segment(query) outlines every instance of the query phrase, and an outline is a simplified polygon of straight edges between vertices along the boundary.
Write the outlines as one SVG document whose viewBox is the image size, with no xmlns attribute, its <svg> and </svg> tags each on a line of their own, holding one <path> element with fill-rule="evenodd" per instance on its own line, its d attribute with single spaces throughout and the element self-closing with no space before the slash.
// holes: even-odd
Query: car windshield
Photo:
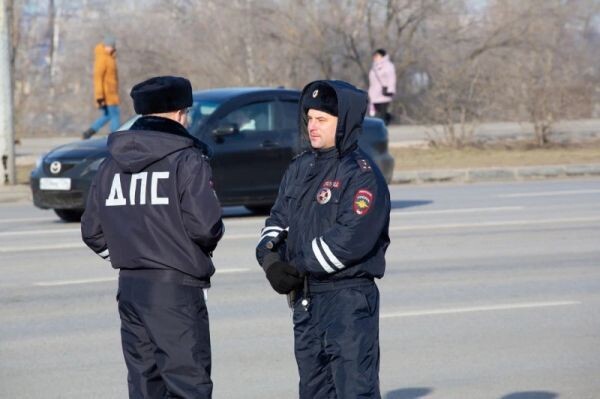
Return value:
<svg viewBox="0 0 600 399">
<path fill-rule="evenodd" d="M 194 101 L 193 105 L 189 108 L 188 115 L 188 130 L 191 132 L 196 131 L 199 125 L 218 108 L 222 101 L 217 101 L 204 100 L 200 101 Z M 141 115 L 135 115 L 118 128 L 117 131 L 129 130 L 133 124 Z"/>
<path fill-rule="evenodd" d="M 191 132 L 195 132 L 201 124 L 203 124 L 208 117 L 218 108 L 222 101 L 207 100 L 203 100 L 199 101 L 195 100 L 193 104 L 188 113 L 188 130 Z"/>
</svg>

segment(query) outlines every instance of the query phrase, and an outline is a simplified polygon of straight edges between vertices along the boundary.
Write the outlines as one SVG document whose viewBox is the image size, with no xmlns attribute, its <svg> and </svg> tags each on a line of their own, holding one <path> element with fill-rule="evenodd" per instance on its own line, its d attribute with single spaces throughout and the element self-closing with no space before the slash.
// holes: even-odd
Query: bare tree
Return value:
<svg viewBox="0 0 600 399">
<path fill-rule="evenodd" d="M 586 81 L 598 75 L 593 68 L 586 68 L 586 64 L 591 66 L 590 60 L 586 60 L 586 46 L 584 35 L 589 30 L 589 15 L 598 12 L 598 2 L 571 1 L 566 4 L 562 1 L 549 0 L 540 3 L 497 1 L 492 9 L 495 19 L 501 23 L 508 18 L 521 21 L 526 30 L 519 41 L 504 56 L 511 59 L 498 74 L 496 86 L 506 88 L 502 101 L 505 108 L 517 107 L 518 118 L 527 120 L 533 124 L 536 144 L 542 146 L 548 144 L 555 122 L 559 119 L 590 116 L 591 112 L 591 101 L 590 86 Z M 588 21 L 585 25 L 579 21 Z"/>
<path fill-rule="evenodd" d="M 590 88 L 600 81 L 600 34 L 598 30 L 598 0 L 490 0 L 475 11 L 467 0 L 239 0 L 229 2 L 210 0 L 118 0 L 86 0 L 74 2 L 65 0 L 12 0 L 16 128 L 17 136 L 51 134 L 79 134 L 96 115 L 92 90 L 93 48 L 107 32 L 116 37 L 123 117 L 133 114 L 128 94 L 131 87 L 141 79 L 160 74 L 177 74 L 189 77 L 196 89 L 224 86 L 283 86 L 299 88 L 314 79 L 343 79 L 366 89 L 373 50 L 380 47 L 386 48 L 395 64 L 398 77 L 398 89 L 394 104 L 396 112 L 403 111 L 402 120 L 442 125 L 437 140 L 452 145 L 465 145 L 472 141 L 474 129 L 481 120 L 533 120 L 541 144 L 547 141 L 554 121 L 562 118 L 590 116 L 594 103 Z"/>
</svg>

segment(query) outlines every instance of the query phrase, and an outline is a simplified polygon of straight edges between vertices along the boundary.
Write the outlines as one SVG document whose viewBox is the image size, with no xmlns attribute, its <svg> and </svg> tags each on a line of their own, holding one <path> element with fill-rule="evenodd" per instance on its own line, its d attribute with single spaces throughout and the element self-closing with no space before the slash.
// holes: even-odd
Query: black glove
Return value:
<svg viewBox="0 0 600 399">
<path fill-rule="evenodd" d="M 278 261 L 270 265 L 266 270 L 266 276 L 273 289 L 280 294 L 288 294 L 294 289 L 302 287 L 303 283 L 303 278 L 297 270 L 291 265 L 285 262 Z"/>
<path fill-rule="evenodd" d="M 393 97 L 394 93 L 389 92 L 387 87 L 382 87 L 382 94 L 385 96 L 389 97 Z"/>
<path fill-rule="evenodd" d="M 106 102 L 104 98 L 100 98 L 96 100 L 97 103 L 99 108 L 105 108 L 106 106 Z"/>
</svg>

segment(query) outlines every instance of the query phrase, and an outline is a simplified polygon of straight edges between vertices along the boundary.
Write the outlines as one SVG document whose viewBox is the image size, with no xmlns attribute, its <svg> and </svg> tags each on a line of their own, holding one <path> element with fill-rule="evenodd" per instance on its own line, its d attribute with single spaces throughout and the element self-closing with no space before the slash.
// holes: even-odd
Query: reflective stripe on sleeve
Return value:
<svg viewBox="0 0 600 399">
<path fill-rule="evenodd" d="M 261 234 L 264 234 L 271 231 L 275 231 L 279 232 L 284 230 L 284 229 L 278 226 L 266 226 L 261 230 Z"/>
<path fill-rule="evenodd" d="M 336 268 L 341 269 L 345 268 L 345 266 L 333 253 L 330 248 L 322 238 L 320 236 L 319 240 L 324 253 L 329 260 Z"/>
<path fill-rule="evenodd" d="M 261 236 L 259 242 L 259 243 L 268 237 L 277 237 L 282 230 L 287 230 L 287 228 L 285 229 L 281 227 L 277 226 L 265 226 L 261 231 Z"/>
<path fill-rule="evenodd" d="M 329 264 L 326 260 L 321 252 L 321 250 L 318 246 L 317 239 L 316 237 L 312 242 L 312 249 L 315 256 L 318 261 L 325 271 L 329 273 L 334 273 L 335 271 Z"/>
<path fill-rule="evenodd" d="M 268 237 L 277 237 L 279 234 L 279 232 L 274 231 L 272 232 L 268 232 L 262 235 L 260 238 L 259 242 Z"/>
</svg>

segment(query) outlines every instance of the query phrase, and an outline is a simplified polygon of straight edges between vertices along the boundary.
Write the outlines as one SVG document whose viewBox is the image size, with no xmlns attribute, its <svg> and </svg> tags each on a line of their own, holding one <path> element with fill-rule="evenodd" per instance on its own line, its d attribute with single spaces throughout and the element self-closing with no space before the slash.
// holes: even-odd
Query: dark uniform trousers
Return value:
<svg viewBox="0 0 600 399">
<path fill-rule="evenodd" d="M 119 293 L 117 297 L 121 322 L 121 333 L 123 353 L 128 370 L 129 398 L 186 398 L 202 399 L 211 398 L 213 385 L 210 377 L 211 367 L 211 354 L 208 315 L 202 288 L 172 282 L 154 281 L 144 278 L 125 277 L 121 276 L 119 280 Z"/>
<path fill-rule="evenodd" d="M 319 399 L 380 398 L 378 374 L 379 374 L 379 292 L 374 282 L 366 279 L 360 284 L 350 278 L 348 282 L 349 287 L 344 287 L 338 283 L 333 289 L 327 285 L 310 287 L 310 303 L 307 311 L 301 304 L 302 294 L 294 305 L 294 320 L 295 354 L 300 376 L 299 390 L 301 399 Z"/>
</svg>

